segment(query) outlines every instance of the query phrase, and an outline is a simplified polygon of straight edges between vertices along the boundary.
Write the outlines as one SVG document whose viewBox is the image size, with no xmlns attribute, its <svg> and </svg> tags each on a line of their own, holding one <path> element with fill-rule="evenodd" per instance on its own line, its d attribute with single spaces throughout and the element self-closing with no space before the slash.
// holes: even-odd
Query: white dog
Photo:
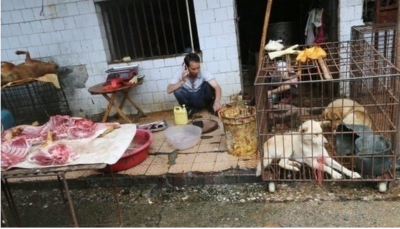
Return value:
<svg viewBox="0 0 400 229">
<path fill-rule="evenodd" d="M 328 142 L 323 135 L 320 123 L 312 120 L 307 120 L 299 127 L 299 131 L 288 134 L 280 135 L 276 135 L 264 143 L 264 157 L 263 162 L 265 167 L 269 165 L 274 158 L 282 158 L 279 162 L 279 166 L 285 169 L 295 171 L 299 171 L 300 166 L 299 162 L 305 163 L 314 169 L 317 169 L 322 167 L 323 171 L 329 173 L 333 179 L 342 179 L 342 176 L 337 170 L 352 178 L 361 178 L 361 176 L 356 172 L 351 171 L 344 167 L 336 161 L 331 158 L 323 145 Z M 258 165 L 256 175 L 261 176 L 261 161 Z M 323 167 L 322 165 L 321 161 L 323 161 Z"/>
</svg>

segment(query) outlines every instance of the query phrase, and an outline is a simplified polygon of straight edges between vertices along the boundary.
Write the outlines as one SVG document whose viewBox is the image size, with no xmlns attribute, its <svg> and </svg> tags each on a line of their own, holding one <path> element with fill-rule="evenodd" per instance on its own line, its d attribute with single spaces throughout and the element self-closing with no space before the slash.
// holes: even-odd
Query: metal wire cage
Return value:
<svg viewBox="0 0 400 229">
<path fill-rule="evenodd" d="M 68 102 L 64 92 L 62 89 L 57 89 L 52 83 L 37 81 L 34 81 L 19 85 L 2 88 L 1 93 L 1 98 L 2 106 L 10 110 L 14 117 L 16 125 L 31 124 L 36 121 L 41 125 L 48 121 L 52 115 L 69 115 L 71 114 Z"/>
<path fill-rule="evenodd" d="M 393 64 L 396 59 L 396 52 L 395 48 L 397 31 L 397 23 L 388 23 L 386 24 L 372 24 L 357 26 L 352 26 L 351 34 L 352 40 L 356 40 L 363 39 L 367 42 L 371 44 L 380 53 Z"/>
<path fill-rule="evenodd" d="M 311 60 L 298 66 L 295 62 L 296 55 L 287 55 L 271 60 L 268 55 L 264 57 L 255 81 L 256 111 L 259 142 L 258 147 L 261 154 L 261 173 L 263 181 L 314 181 L 317 177 L 318 163 L 310 164 L 303 163 L 309 159 L 315 159 L 324 154 L 312 148 L 311 152 L 302 152 L 300 158 L 296 158 L 295 148 L 300 146 L 304 148 L 306 143 L 301 140 L 307 134 L 311 135 L 317 133 L 301 133 L 301 125 L 308 120 L 318 121 L 322 129 L 321 133 L 328 142 L 319 142 L 327 152 L 330 158 L 343 166 L 335 168 L 333 161 L 327 160 L 321 169 L 325 170 L 320 180 L 329 181 L 340 180 L 325 169 L 331 167 L 342 175 L 340 181 L 377 181 L 384 184 L 394 179 L 396 154 L 399 150 L 399 127 L 400 73 L 393 64 L 364 39 L 344 42 L 335 42 L 320 44 L 327 54 L 326 58 L 322 60 L 331 78 L 326 78 L 319 60 Z M 292 164 L 293 160 L 297 166 L 299 171 L 293 171 L 289 169 L 283 169 L 282 165 Z M 298 50 L 302 50 L 310 46 L 299 46 Z M 292 148 L 288 150 L 282 150 L 283 146 Z M 335 99 L 341 103 L 331 104 Z M 345 170 L 351 171 L 347 175 Z M 344 97 L 348 103 L 343 102 Z M 354 173 L 360 174 L 358 178 Z"/>
</svg>

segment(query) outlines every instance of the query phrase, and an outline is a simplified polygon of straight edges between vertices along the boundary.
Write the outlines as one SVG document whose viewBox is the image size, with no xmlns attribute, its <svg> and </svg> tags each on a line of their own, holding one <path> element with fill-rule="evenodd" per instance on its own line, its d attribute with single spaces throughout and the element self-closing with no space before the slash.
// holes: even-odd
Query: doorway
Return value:
<svg viewBox="0 0 400 229">
<path fill-rule="evenodd" d="M 272 5 L 267 33 L 266 44 L 270 40 L 283 40 L 284 47 L 296 44 L 305 44 L 305 29 L 310 11 L 315 8 L 323 9 L 324 29 L 324 37 L 327 42 L 338 41 L 338 34 L 337 30 L 338 22 L 337 16 L 338 0 L 330 0 L 326 1 L 320 0 L 274 0 Z M 242 73 L 243 94 L 252 97 L 254 94 L 254 82 L 257 72 L 258 57 L 264 23 L 266 7 L 268 1 L 264 0 L 236 0 L 237 6 L 240 52 L 240 57 Z"/>
</svg>

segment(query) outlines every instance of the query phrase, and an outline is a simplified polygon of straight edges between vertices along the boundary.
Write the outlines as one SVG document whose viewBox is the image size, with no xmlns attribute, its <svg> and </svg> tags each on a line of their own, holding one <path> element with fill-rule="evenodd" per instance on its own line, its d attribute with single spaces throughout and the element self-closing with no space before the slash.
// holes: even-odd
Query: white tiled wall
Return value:
<svg viewBox="0 0 400 229">
<path fill-rule="evenodd" d="M 351 40 L 351 28 L 352 26 L 363 25 L 362 13 L 363 11 L 363 0 L 339 0 L 339 40 L 342 41 L 346 41 Z"/>
<path fill-rule="evenodd" d="M 351 27 L 359 25 L 363 25 L 362 13 L 363 7 L 363 0 L 339 0 L 339 41 L 347 41 L 351 40 Z M 349 82 L 343 82 L 340 87 L 340 95 L 348 97 L 349 95 Z M 345 72 L 340 75 L 343 78 L 349 78 L 348 69 L 345 69 L 348 63 L 344 63 L 341 67 L 341 72 Z M 348 59 L 342 59 L 342 61 L 348 61 Z M 344 49 L 343 52 L 347 52 Z"/>
<path fill-rule="evenodd" d="M 89 110 L 98 107 L 106 108 L 107 102 L 102 96 L 93 96 L 88 93 L 87 88 L 105 80 L 107 75 L 104 71 L 113 66 L 107 64 L 107 49 L 106 39 L 101 32 L 105 29 L 101 24 L 101 15 L 93 0 L 1 0 L 1 60 L 12 62 L 16 64 L 23 62 L 24 56 L 15 56 L 15 50 L 28 50 L 33 58 L 51 58 L 61 66 L 86 65 L 89 77 L 86 83 L 86 88 L 76 89 L 71 93 L 66 93 L 72 110 Z M 236 12 L 234 0 L 195 0 L 194 5 L 201 50 L 203 55 L 203 66 L 214 74 L 223 89 L 222 103 L 229 102 L 229 96 L 241 90 L 241 81 L 239 63 L 237 31 L 235 22 Z M 149 112 L 172 109 L 177 103 L 173 95 L 166 94 L 166 87 L 172 75 L 182 62 L 184 56 L 179 57 L 131 63 L 140 64 L 139 73 L 145 75 L 145 83 L 139 86 L 132 91 L 135 100 L 142 107 L 145 112 Z M 351 26 L 363 24 L 361 15 L 363 0 L 339 0 L 339 32 L 341 41 L 350 40 Z M 127 106 L 123 109 L 130 114 L 137 111 L 132 107 Z M 44 2 L 43 14 L 40 13 Z"/>
<path fill-rule="evenodd" d="M 41 58 L 52 59 L 62 66 L 85 65 L 89 76 L 85 88 L 75 90 L 67 93 L 71 110 L 89 110 L 98 107 L 106 108 L 107 102 L 103 97 L 90 95 L 87 90 L 90 86 L 103 82 L 107 76 L 105 70 L 114 66 L 107 63 L 107 49 L 106 39 L 102 33 L 101 15 L 93 0 L 57 0 L 45 1 L 42 15 L 42 0 L 2 0 L 1 5 L 1 60 L 12 62 L 16 64 L 23 62 L 25 56 L 19 56 L 15 55 L 15 50 L 26 50 L 30 52 L 32 58 Z M 235 20 L 234 0 L 204 0 L 194 1 L 200 44 L 203 55 L 203 62 L 202 67 L 212 72 L 222 87 L 222 103 L 229 102 L 229 96 L 241 90 L 237 41 Z M 177 103 L 173 94 L 167 95 L 166 88 L 172 75 L 181 64 L 184 56 L 174 58 L 162 59 L 130 63 L 139 65 L 139 74 L 145 75 L 145 83 L 137 87 L 131 92 L 135 100 L 145 112 L 151 112 L 172 109 Z M 123 109 L 129 113 L 137 113 L 135 109 L 127 104 Z"/>
</svg>

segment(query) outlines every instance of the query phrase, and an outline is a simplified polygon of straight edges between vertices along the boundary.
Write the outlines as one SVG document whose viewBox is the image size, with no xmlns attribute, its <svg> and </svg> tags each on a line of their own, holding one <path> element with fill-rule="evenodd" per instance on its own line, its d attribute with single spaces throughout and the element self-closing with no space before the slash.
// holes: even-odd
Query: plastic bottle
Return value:
<svg viewBox="0 0 400 229">
<path fill-rule="evenodd" d="M 174 108 L 174 112 L 175 124 L 178 125 L 186 125 L 188 122 L 188 118 L 187 111 L 185 105 L 182 106 L 184 107 L 179 106 L 175 106 Z"/>
</svg>

